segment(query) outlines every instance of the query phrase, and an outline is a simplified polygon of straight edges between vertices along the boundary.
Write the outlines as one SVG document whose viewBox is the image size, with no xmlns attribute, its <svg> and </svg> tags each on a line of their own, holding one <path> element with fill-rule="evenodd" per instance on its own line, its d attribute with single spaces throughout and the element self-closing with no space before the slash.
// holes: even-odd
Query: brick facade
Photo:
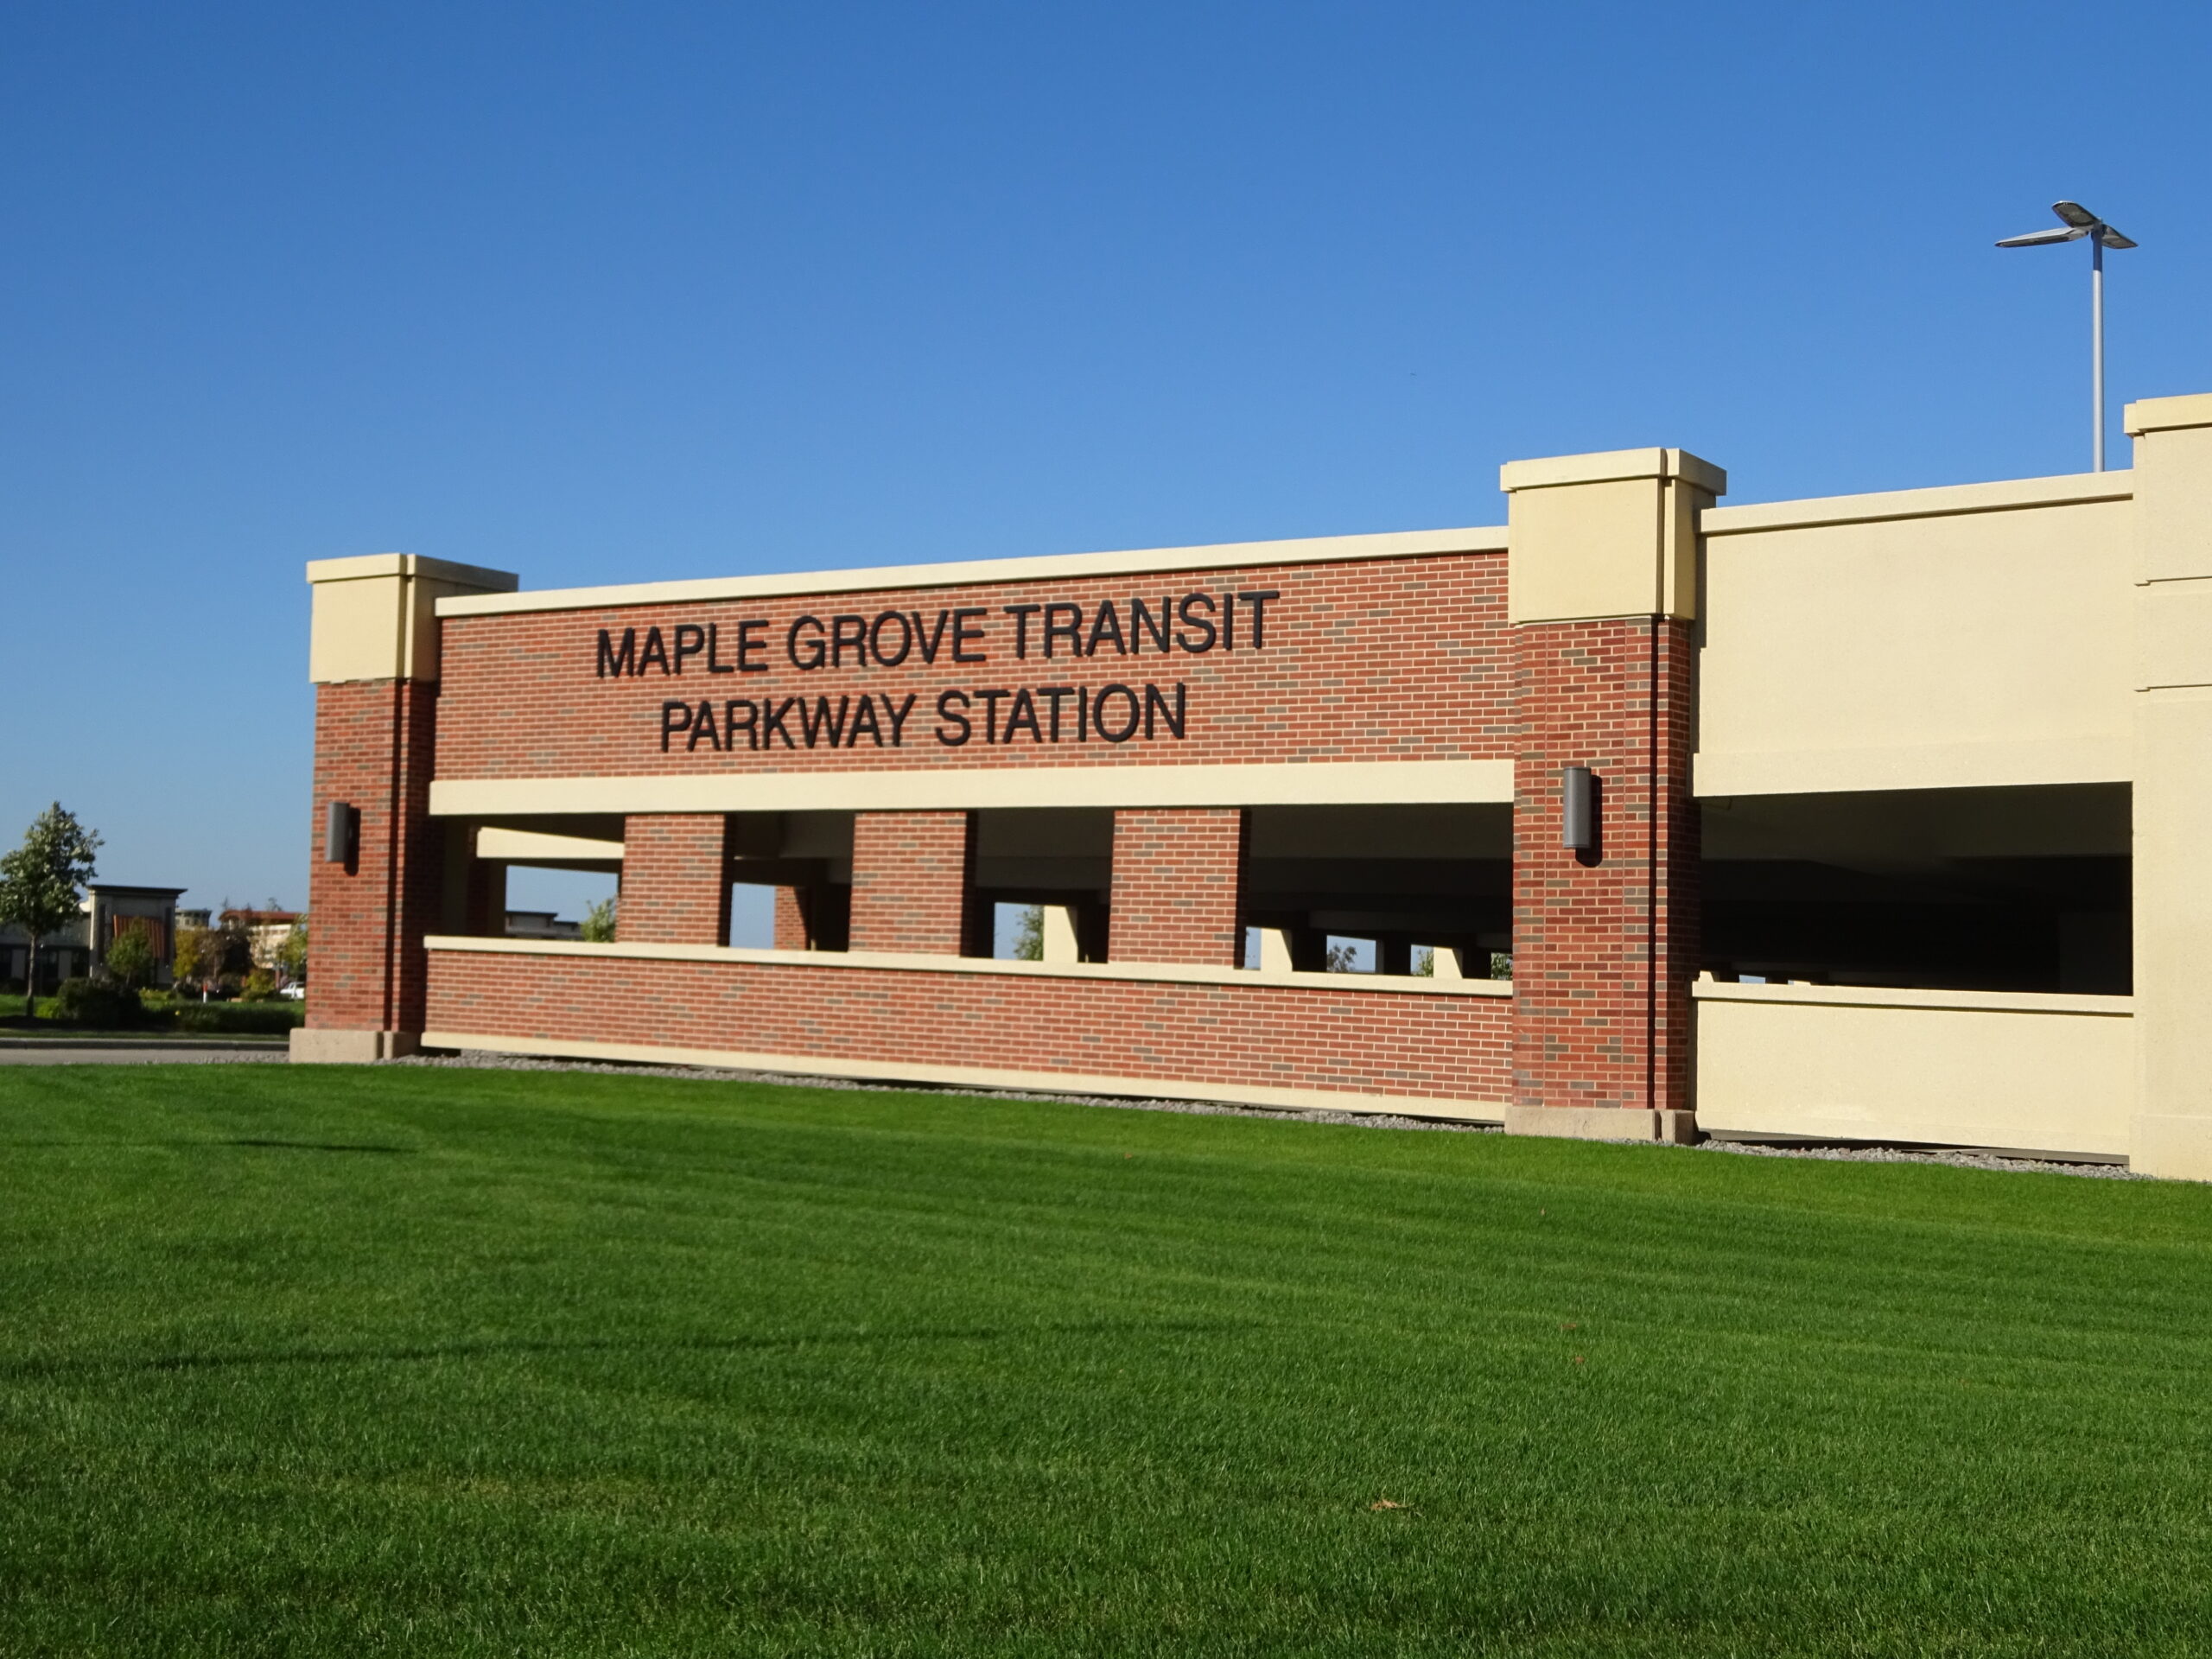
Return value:
<svg viewBox="0 0 2212 1659">
<path fill-rule="evenodd" d="M 1160 575 L 450 617 L 442 625 L 443 687 L 397 682 L 326 684 L 318 690 L 315 810 L 339 798 L 362 807 L 361 858 L 352 870 L 315 863 L 312 1026 L 644 1043 L 817 1057 L 1039 1070 L 1556 1106 L 1688 1107 L 1690 986 L 1697 968 L 1697 814 L 1689 793 L 1694 662 L 1688 624 L 1653 618 L 1506 625 L 1504 554 L 1484 551 Z M 466 839 L 427 816 L 434 750 L 440 780 L 1219 763 L 1513 760 L 1515 785 L 1514 999 L 810 966 L 469 952 L 423 953 L 425 931 L 497 931 L 481 882 L 457 868 L 448 893 L 441 872 Z M 988 926 L 973 891 L 976 820 L 969 811 L 856 813 L 849 885 L 779 886 L 773 937 L 778 949 L 988 956 Z M 1245 812 L 1232 806 L 1116 811 L 1107 959 L 1232 967 L 1242 959 Z M 626 819 L 620 923 L 622 941 L 719 946 L 728 934 L 729 821 L 715 812 L 631 815 Z M 965 607 L 980 616 L 970 662 L 867 654 L 801 671 L 782 650 L 794 619 L 887 631 L 892 645 Z M 1599 779 L 1601 844 L 1586 856 L 1560 848 L 1559 772 L 1580 764 Z M 1159 619 L 1195 594 L 1245 607 L 1236 649 Z M 600 631 L 668 640 L 665 671 L 597 673 Z M 765 746 L 731 738 L 731 709 L 789 703 Z M 945 691 L 966 696 L 967 741 L 940 742 Z M 1319 966 L 1320 931 L 1292 940 L 1301 966 Z M 1065 619 L 1079 613 L 1091 630 L 1077 649 Z M 1058 742 L 1043 694 L 1059 687 Z M 1094 632 L 1113 600 L 1117 637 Z M 1044 622 L 1064 624 L 1048 656 Z"/>
<path fill-rule="evenodd" d="M 917 590 L 454 617 L 444 621 L 439 777 L 454 779 L 827 770 L 1503 758 L 1511 755 L 1511 637 L 1505 626 L 1505 556 L 1479 553 Z M 924 644 L 887 626 L 881 656 L 846 649 L 843 662 L 802 671 L 790 663 L 786 638 L 799 617 L 867 621 L 920 616 Z M 1205 652 L 1206 613 L 1157 623 L 1159 607 L 1197 596 L 1219 606 L 1224 594 L 1268 594 L 1255 641 L 1251 604 L 1241 601 L 1233 650 L 1217 626 Z M 598 639 L 658 628 L 668 647 L 644 675 L 598 673 Z M 764 747 L 725 743 L 731 702 L 785 709 Z M 1045 606 L 1081 607 L 1084 652 L 1041 639 Z M 938 620 L 965 607 L 979 613 L 962 662 L 947 632 L 925 663 L 923 647 Z M 712 728 L 661 732 L 664 703 L 709 704 Z M 963 693 L 966 741 L 947 744 L 961 728 L 938 715 L 938 697 L 948 689 Z M 766 622 L 747 667 L 736 667 L 739 632 L 749 620 Z M 715 630 L 709 649 L 675 651 L 677 626 Z M 1169 722 L 1177 682 L 1185 685 L 1181 738 Z M 1110 601 L 1118 636 L 1090 639 Z M 1169 642 L 1134 618 L 1140 600 Z M 1159 686 L 1165 706 L 1145 706 L 1146 684 Z M 1061 687 L 1056 740 L 1049 687 Z M 1015 698 L 1028 690 L 1027 719 Z"/>
<path fill-rule="evenodd" d="M 310 880 L 312 965 L 305 1019 L 311 1028 L 420 1032 L 425 970 L 421 939 L 441 925 L 442 918 L 443 829 L 427 814 L 434 763 L 438 686 L 406 679 L 327 683 L 316 687 Z M 350 804 L 360 812 L 357 856 L 346 866 L 327 861 L 323 843 L 327 807 L 333 801 Z"/>
<path fill-rule="evenodd" d="M 1117 962 L 1192 963 L 1225 967 L 1238 966 L 1242 955 L 1241 895 L 1244 815 L 1239 809 L 1122 810 L 1115 814 L 1108 960 Z"/>
<path fill-rule="evenodd" d="M 1513 955 L 1516 995 L 1515 1101 L 1524 1106 L 1689 1108 L 1690 988 L 1697 971 L 1698 815 L 1691 791 L 1694 648 L 1688 623 L 1649 618 L 1529 625 L 1517 629 L 1516 693 L 1525 732 L 1516 766 Z M 1598 776 L 1598 846 L 1587 853 L 1562 847 L 1561 773 L 1569 766 L 1589 766 Z"/>
<path fill-rule="evenodd" d="M 624 858 L 617 917 L 619 938 L 625 943 L 650 942 L 720 945 L 728 942 L 730 893 L 727 816 L 721 814 L 631 815 L 626 822 Z"/>
<path fill-rule="evenodd" d="M 789 886 L 779 886 L 774 890 L 772 943 L 777 950 L 802 950 L 810 947 L 809 931 L 800 889 Z"/>
<path fill-rule="evenodd" d="M 570 954 L 497 954 L 433 951 L 431 1030 L 560 1040 L 661 1044 L 777 1055 L 1021 1070 L 1381 1094 L 1473 1103 L 1503 1103 L 1510 1085 L 1511 1006 L 1508 998 L 1268 985 L 1198 985 L 990 972 L 923 972 L 795 963 L 655 962 Z"/>
<path fill-rule="evenodd" d="M 957 956 L 970 950 L 976 926 L 969 901 L 973 823 L 967 812 L 863 812 L 855 816 L 850 949 Z"/>
</svg>

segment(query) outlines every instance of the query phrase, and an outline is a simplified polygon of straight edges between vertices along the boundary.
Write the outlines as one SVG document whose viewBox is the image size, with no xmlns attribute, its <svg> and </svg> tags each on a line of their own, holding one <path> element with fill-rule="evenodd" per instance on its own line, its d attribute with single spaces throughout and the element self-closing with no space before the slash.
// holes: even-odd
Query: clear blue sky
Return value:
<svg viewBox="0 0 2212 1659">
<path fill-rule="evenodd" d="M 1740 501 L 2086 469 L 2086 253 L 1991 249 L 2076 195 L 2145 244 L 2112 259 L 2113 404 L 2212 387 L 2212 8 L 2194 5 L 1179 5 L 91 6 L 25 3 L 0 16 L 0 841 L 57 797 L 106 834 L 105 877 L 189 884 L 194 900 L 303 899 L 309 830 L 305 560 L 398 549 L 518 570 L 526 587 L 1498 522 L 1500 461 L 1637 444 L 1681 444 L 1729 468 Z"/>
</svg>

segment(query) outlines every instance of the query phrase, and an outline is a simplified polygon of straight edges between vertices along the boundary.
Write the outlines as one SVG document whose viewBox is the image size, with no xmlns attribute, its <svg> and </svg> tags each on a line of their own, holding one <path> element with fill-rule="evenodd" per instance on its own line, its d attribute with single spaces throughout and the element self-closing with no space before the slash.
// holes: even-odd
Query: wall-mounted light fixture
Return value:
<svg viewBox="0 0 2212 1659">
<path fill-rule="evenodd" d="M 325 859 L 327 862 L 343 865 L 353 862 L 358 854 L 360 815 L 358 808 L 347 803 L 334 800 L 327 804 L 325 838 Z"/>
<path fill-rule="evenodd" d="M 1588 766 L 1564 767 L 1561 779 L 1562 847 L 1580 853 L 1592 850 L 1596 844 L 1596 822 L 1593 773 Z"/>
</svg>

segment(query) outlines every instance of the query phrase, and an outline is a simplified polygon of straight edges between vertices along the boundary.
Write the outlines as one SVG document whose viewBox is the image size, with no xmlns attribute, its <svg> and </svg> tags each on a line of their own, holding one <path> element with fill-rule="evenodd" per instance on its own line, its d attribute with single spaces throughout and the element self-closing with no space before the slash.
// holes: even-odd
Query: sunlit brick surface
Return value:
<svg viewBox="0 0 2212 1659">
<path fill-rule="evenodd" d="M 967 940 L 967 896 L 971 820 L 966 812 L 857 813 L 855 824 L 850 946 L 855 950 L 960 955 Z"/>
<path fill-rule="evenodd" d="M 1475 554 L 1023 584 L 448 618 L 444 622 L 439 777 L 452 779 L 835 769 L 1503 758 L 1510 754 L 1510 640 L 1504 629 L 1504 555 Z M 842 665 L 801 671 L 788 662 L 784 643 L 795 617 L 919 618 L 924 637 L 963 606 L 983 610 L 985 662 L 955 662 L 950 632 L 938 640 L 933 664 L 912 643 L 898 666 L 860 665 L 849 649 Z M 1249 607 L 1241 605 L 1236 648 L 1189 652 L 1204 632 L 1172 620 L 1165 653 L 1152 632 L 1130 626 L 1135 599 L 1154 613 L 1191 595 L 1221 595 L 1266 591 L 1264 644 L 1255 646 Z M 715 625 L 716 674 L 702 651 L 640 676 L 598 676 L 598 636 Z M 1176 681 L 1185 684 L 1185 736 L 1177 741 L 1157 713 L 1122 741 L 1109 741 L 1077 705 L 1113 685 L 1157 685 L 1169 696 Z M 1014 605 L 1080 605 L 1087 635 L 1110 600 L 1125 648 L 1103 637 L 1078 657 L 1059 639 L 1046 656 L 1040 614 L 1026 619 L 1027 653 L 1017 657 Z M 758 750 L 747 734 L 724 747 L 729 702 L 804 699 Z M 936 698 L 948 687 L 970 692 L 969 740 L 956 747 L 939 741 Z M 663 704 L 709 702 L 712 739 L 679 730 L 662 750 Z M 982 693 L 1002 690 L 993 727 L 1012 722 L 1014 692 L 1029 688 L 1037 721 L 990 741 Z M 736 668 L 738 626 L 749 617 L 766 620 L 760 673 Z M 1119 733 L 1132 705 L 1117 693 L 1109 698 L 1108 730 Z M 1058 742 L 1040 687 L 1063 685 Z M 871 698 L 873 732 L 855 733 L 861 696 Z M 914 696 L 897 737 L 891 715 Z M 894 655 L 902 636 L 889 629 L 884 652 Z"/>
<path fill-rule="evenodd" d="M 402 1030 L 425 1029 L 423 934 L 435 925 L 440 828 L 426 817 L 433 714 L 442 780 L 830 770 L 1515 759 L 1515 1000 L 742 964 L 441 955 L 428 1029 L 1144 1077 L 1577 1106 L 1688 1107 L 1689 986 L 1695 967 L 1697 821 L 1688 791 L 1694 661 L 1686 626 L 1644 619 L 1506 626 L 1501 552 L 963 588 L 454 618 L 442 624 L 444 686 L 326 685 L 318 696 L 315 812 L 334 798 L 363 808 L 361 863 L 351 874 L 315 863 L 312 1024 Z M 1240 958 L 1241 811 L 1211 808 L 1116 812 L 1109 959 L 1231 965 Z M 969 814 L 862 811 L 854 827 L 851 948 L 945 957 L 988 949 L 969 895 Z M 728 925 L 722 820 L 715 814 L 631 817 L 620 912 L 623 939 L 719 944 Z M 1600 779 L 1601 849 L 1587 860 L 1560 849 L 1559 772 L 1587 764 Z M 826 658 L 842 629 L 847 660 L 803 671 L 788 660 L 792 621 L 818 616 Z M 795 893 L 776 894 L 775 943 L 790 950 L 806 942 Z M 600 674 L 599 633 L 631 634 L 629 671 Z M 962 691 L 967 741 L 947 744 L 939 696 Z M 1232 607 L 1240 620 L 1234 651 L 1218 626 Z"/>
<path fill-rule="evenodd" d="M 804 950 L 809 945 L 804 916 L 800 906 L 798 889 L 785 886 L 774 888 L 772 944 L 778 950 Z"/>
<path fill-rule="evenodd" d="M 1515 1096 L 1521 1105 L 1688 1108 L 1689 988 L 1696 972 L 1698 818 L 1690 791 L 1694 654 L 1688 624 L 1649 619 L 1537 624 L 1521 628 L 1518 683 L 1527 732 L 1516 764 L 1514 959 L 1518 1010 L 1515 1060 Z M 1561 848 L 1560 772 L 1572 765 L 1589 765 L 1599 776 L 1600 842 L 1593 857 Z"/>
<path fill-rule="evenodd" d="M 1120 810 L 1115 815 L 1109 957 L 1115 962 L 1192 963 L 1226 967 L 1237 966 L 1241 957 L 1240 892 L 1243 813 L 1239 810 Z"/>
<path fill-rule="evenodd" d="M 1076 979 L 987 972 L 923 972 L 784 963 L 651 962 L 602 957 L 432 951 L 430 1028 L 459 1033 L 664 1045 L 788 1056 L 1057 1071 L 1141 1078 L 1351 1091 L 1499 1103 L 1508 1098 L 1511 1006 L 1507 999 L 1280 986 L 1218 986 Z"/>
<path fill-rule="evenodd" d="M 319 685 L 316 689 L 315 766 L 310 820 L 310 972 L 306 1017 L 310 1027 L 365 1030 L 421 1030 L 423 963 L 418 941 L 438 923 L 442 865 L 442 828 L 427 816 L 437 698 L 436 685 L 388 680 Z M 359 858 L 350 868 L 325 860 L 322 837 L 327 803 L 350 803 L 360 810 Z"/>
<path fill-rule="evenodd" d="M 617 934 L 623 942 L 655 942 L 720 945 L 727 943 L 728 893 L 727 817 L 718 814 L 632 815 L 626 823 Z"/>
</svg>

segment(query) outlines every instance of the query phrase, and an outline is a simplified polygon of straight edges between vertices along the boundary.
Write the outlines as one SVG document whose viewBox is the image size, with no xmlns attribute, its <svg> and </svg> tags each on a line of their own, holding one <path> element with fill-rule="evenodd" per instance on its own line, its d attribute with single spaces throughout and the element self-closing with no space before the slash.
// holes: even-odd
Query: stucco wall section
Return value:
<svg viewBox="0 0 2212 1659">
<path fill-rule="evenodd" d="M 2131 776 L 2133 501 L 2117 500 L 1707 535 L 1697 787 L 1700 794 L 1946 787 L 2125 780 Z"/>
<path fill-rule="evenodd" d="M 2135 1053 L 2131 999 L 1713 984 L 1696 988 L 1698 1122 L 1709 1132 L 1967 1145 L 2111 1157 L 2127 1154 Z"/>
</svg>

